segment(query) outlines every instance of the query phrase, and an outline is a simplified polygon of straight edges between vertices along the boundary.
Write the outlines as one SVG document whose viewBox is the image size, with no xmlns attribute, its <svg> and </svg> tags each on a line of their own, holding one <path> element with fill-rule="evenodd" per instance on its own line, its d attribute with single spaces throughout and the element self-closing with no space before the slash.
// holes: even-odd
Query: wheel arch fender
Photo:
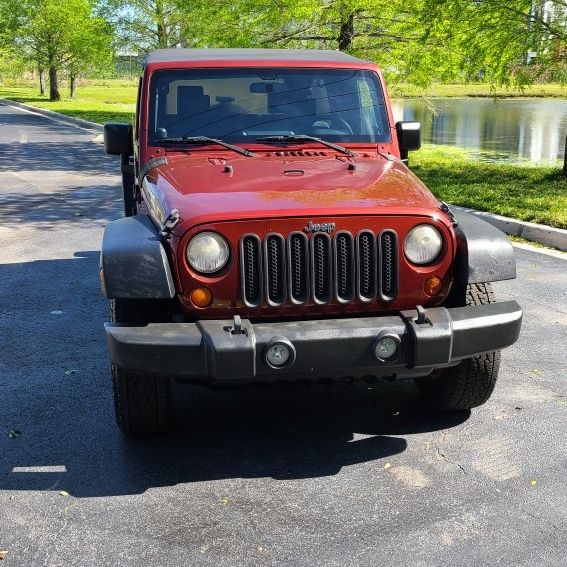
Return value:
<svg viewBox="0 0 567 567">
<path fill-rule="evenodd" d="M 503 232 L 481 219 L 472 214 L 462 211 L 453 210 L 452 211 L 455 222 L 455 231 L 457 239 L 457 251 L 454 274 L 456 282 L 466 284 L 509 280 L 516 278 L 516 262 L 513 246 Z"/>
<path fill-rule="evenodd" d="M 157 299 L 174 298 L 176 291 L 167 254 L 156 227 L 147 215 L 135 215 L 110 222 L 105 228 L 100 257 L 100 275 L 102 291 L 107 298 L 140 298 Z"/>
</svg>

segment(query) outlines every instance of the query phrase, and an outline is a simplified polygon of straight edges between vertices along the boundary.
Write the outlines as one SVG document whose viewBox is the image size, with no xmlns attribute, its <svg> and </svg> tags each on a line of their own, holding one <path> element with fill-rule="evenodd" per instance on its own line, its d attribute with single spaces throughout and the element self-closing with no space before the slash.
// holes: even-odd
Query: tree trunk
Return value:
<svg viewBox="0 0 567 567">
<path fill-rule="evenodd" d="M 70 97 L 72 100 L 75 96 L 76 82 L 76 78 L 75 74 L 71 74 L 70 77 L 70 81 L 69 85 L 70 91 Z"/>
<path fill-rule="evenodd" d="M 340 51 L 348 51 L 352 46 L 353 41 L 354 37 L 354 14 L 351 13 L 348 17 L 347 20 L 342 22 L 341 25 L 338 40 L 338 46 Z"/>
<path fill-rule="evenodd" d="M 49 81 L 50 85 L 49 94 L 50 101 L 57 101 L 61 100 L 60 92 L 59 91 L 57 71 L 56 67 L 50 65 L 49 70 Z"/>
<path fill-rule="evenodd" d="M 155 6 L 155 18 L 157 30 L 157 38 L 158 48 L 165 48 L 169 47 L 168 42 L 168 35 L 167 24 L 165 15 L 164 6 L 162 0 L 157 0 Z"/>
<path fill-rule="evenodd" d="M 45 91 L 44 70 L 42 68 L 38 68 L 39 81 L 39 85 L 40 95 L 45 95 Z"/>
</svg>

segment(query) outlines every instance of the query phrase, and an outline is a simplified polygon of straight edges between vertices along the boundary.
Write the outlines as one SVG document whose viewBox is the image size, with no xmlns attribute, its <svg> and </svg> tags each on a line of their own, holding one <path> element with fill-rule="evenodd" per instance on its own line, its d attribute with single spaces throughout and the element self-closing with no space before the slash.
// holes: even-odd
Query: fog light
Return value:
<svg viewBox="0 0 567 567">
<path fill-rule="evenodd" d="M 208 307 L 211 303 L 213 298 L 212 293 L 208 288 L 204 287 L 200 287 L 193 290 L 190 295 L 191 302 L 197 307 L 202 308 Z"/>
<path fill-rule="evenodd" d="M 399 337 L 395 333 L 383 332 L 378 335 L 378 336 L 373 346 L 374 355 L 377 360 L 383 362 L 390 362 L 398 358 L 401 342 Z"/>
<path fill-rule="evenodd" d="M 269 341 L 264 350 L 264 358 L 267 365 L 274 369 L 280 369 L 291 366 L 295 360 L 295 349 L 290 341 L 282 337 L 275 337 Z"/>
<path fill-rule="evenodd" d="M 442 281 L 438 276 L 433 276 L 424 281 L 424 292 L 429 296 L 433 296 L 437 295 L 441 292 L 442 286 Z"/>
</svg>

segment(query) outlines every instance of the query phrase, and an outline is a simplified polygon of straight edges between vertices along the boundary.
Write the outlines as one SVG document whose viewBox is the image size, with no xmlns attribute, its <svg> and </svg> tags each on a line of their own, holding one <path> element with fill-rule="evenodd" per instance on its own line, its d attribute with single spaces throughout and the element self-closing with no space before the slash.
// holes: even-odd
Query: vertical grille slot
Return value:
<svg viewBox="0 0 567 567">
<path fill-rule="evenodd" d="M 289 296 L 294 303 L 303 303 L 307 302 L 309 295 L 309 281 L 308 272 L 309 268 L 308 253 L 308 241 L 304 233 L 294 232 L 289 235 L 288 242 L 288 274 Z"/>
<path fill-rule="evenodd" d="M 382 299 L 386 301 L 392 301 L 397 297 L 398 285 L 398 242 L 396 233 L 391 230 L 385 230 L 381 232 L 379 239 L 380 241 L 379 247 L 380 253 L 379 265 L 380 279 L 380 294 Z"/>
<path fill-rule="evenodd" d="M 377 276 L 378 274 L 377 265 L 376 242 L 374 234 L 370 231 L 364 231 L 359 233 L 357 240 L 358 274 L 358 294 L 361 300 L 367 302 L 374 300 L 377 292 Z"/>
<path fill-rule="evenodd" d="M 269 234 L 266 238 L 264 244 L 264 250 L 265 258 L 264 262 L 265 268 L 265 272 L 266 298 L 269 304 L 277 306 L 283 304 L 285 300 L 285 242 L 282 236 L 278 234 Z"/>
<path fill-rule="evenodd" d="M 241 268 L 243 299 L 245 304 L 252 307 L 260 305 L 262 298 L 262 287 L 261 250 L 260 239 L 255 235 L 250 234 L 244 236 L 241 242 Z"/>
<path fill-rule="evenodd" d="M 335 284 L 336 296 L 339 302 L 346 302 L 351 301 L 354 297 L 354 274 L 355 264 L 353 238 L 351 234 L 347 232 L 339 232 L 335 237 Z"/>
<path fill-rule="evenodd" d="M 331 299 L 332 294 L 331 277 L 332 260 L 331 251 L 331 239 L 327 234 L 319 233 L 313 236 L 311 240 L 312 280 L 312 288 L 314 300 L 318 303 L 328 303 Z"/>
</svg>

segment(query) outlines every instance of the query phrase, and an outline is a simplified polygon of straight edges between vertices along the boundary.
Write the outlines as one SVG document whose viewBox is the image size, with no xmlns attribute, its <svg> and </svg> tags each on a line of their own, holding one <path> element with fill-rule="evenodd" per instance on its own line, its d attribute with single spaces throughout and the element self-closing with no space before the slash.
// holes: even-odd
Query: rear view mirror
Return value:
<svg viewBox="0 0 567 567">
<path fill-rule="evenodd" d="M 127 123 L 108 123 L 104 125 L 103 135 L 104 141 L 104 147 L 107 154 L 116 155 L 126 154 L 131 155 L 133 146 L 132 141 L 132 125 Z"/>
<path fill-rule="evenodd" d="M 255 82 L 250 84 L 249 89 L 251 93 L 266 94 L 270 94 L 286 92 L 290 90 L 288 85 L 284 83 L 266 82 Z"/>
<path fill-rule="evenodd" d="M 401 121 L 396 123 L 396 128 L 401 159 L 406 161 L 408 158 L 408 151 L 417 150 L 421 148 L 421 125 L 419 122 L 411 121 Z"/>
</svg>

